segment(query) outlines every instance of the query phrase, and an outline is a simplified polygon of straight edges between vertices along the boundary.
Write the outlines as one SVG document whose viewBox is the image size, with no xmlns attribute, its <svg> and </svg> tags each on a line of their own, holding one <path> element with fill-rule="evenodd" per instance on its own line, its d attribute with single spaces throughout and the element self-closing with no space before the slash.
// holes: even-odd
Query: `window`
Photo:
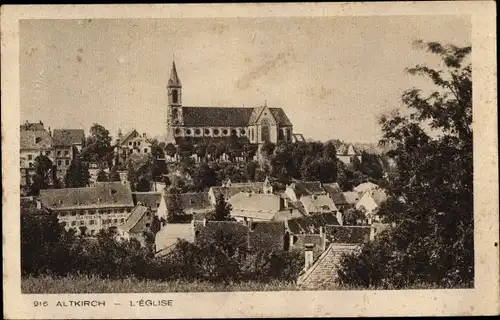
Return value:
<svg viewBox="0 0 500 320">
<path fill-rule="evenodd" d="M 217 129 L 213 129 L 213 134 L 215 135 L 219 135 L 219 130 Z"/>
<path fill-rule="evenodd" d="M 61 160 L 58 160 L 57 163 L 58 166 L 61 166 L 62 162 Z"/>
<path fill-rule="evenodd" d="M 67 166 L 71 163 L 70 162 L 67 158 L 65 161 L 65 165 Z"/>
<path fill-rule="evenodd" d="M 50 156 L 51 152 L 50 151 L 46 151 L 45 154 L 46 156 Z"/>
<path fill-rule="evenodd" d="M 91 235 L 95 235 L 95 230 L 91 230 L 90 233 L 91 231 Z"/>
<path fill-rule="evenodd" d="M 113 223 L 117 223 L 118 221 L 119 220 L 115 218 L 114 220 L 113 218 Z"/>
<path fill-rule="evenodd" d="M 227 135 L 228 134 L 228 130 L 227 129 L 223 129 L 223 132 L 222 130 L 223 135 Z"/>
<path fill-rule="evenodd" d="M 37 143 L 37 144 L 41 142 L 42 140 L 42 138 L 40 137 L 36 137 L 35 139 L 35 143 Z"/>
<path fill-rule="evenodd" d="M 137 141 L 137 146 L 140 146 L 141 144 L 140 140 L 138 143 Z"/>
<path fill-rule="evenodd" d="M 191 130 L 189 129 L 187 129 L 186 132 L 187 135 L 190 135 L 191 134 Z"/>
<path fill-rule="evenodd" d="M 231 135 L 236 136 L 237 135 L 237 131 L 234 129 L 231 130 Z"/>
<path fill-rule="evenodd" d="M 90 225 L 94 225 L 96 221 L 94 220 L 90 220 L 89 223 Z"/>
<path fill-rule="evenodd" d="M 144 150 L 144 153 L 148 153 L 148 149 L 146 147 Z"/>
<path fill-rule="evenodd" d="M 59 215 L 59 216 L 64 217 L 66 216 L 66 212 L 62 211 L 64 212 L 60 212 Z"/>
<path fill-rule="evenodd" d="M 84 215 L 85 213 L 85 211 L 81 210 L 83 211 L 79 211 L 79 215 Z"/>
<path fill-rule="evenodd" d="M 240 129 L 240 135 L 245 135 L 246 134 L 246 130 L 244 129 Z"/>
<path fill-rule="evenodd" d="M 85 225 L 85 221 L 83 220 L 80 221 L 80 226 L 81 226 Z"/>
<path fill-rule="evenodd" d="M 72 221 L 71 224 L 71 226 L 76 226 L 76 221 Z"/>
<path fill-rule="evenodd" d="M 195 133 L 196 135 L 200 135 L 201 134 L 201 130 L 199 129 L 195 129 Z"/>
<path fill-rule="evenodd" d="M 146 223 L 145 225 L 148 229 L 150 227 L 150 223 Z"/>
<path fill-rule="evenodd" d="M 156 204 L 157 209 L 160 205 L 160 203 L 158 201 Z"/>
<path fill-rule="evenodd" d="M 64 151 L 64 155 L 67 156 L 69 156 L 69 151 L 65 150 L 67 151 Z"/>
<path fill-rule="evenodd" d="M 209 135 L 210 134 L 210 130 L 209 129 L 205 129 L 204 132 L 205 135 Z"/>
<path fill-rule="evenodd" d="M 57 156 L 61 156 L 62 152 L 61 151 L 57 151 Z"/>
<path fill-rule="evenodd" d="M 76 216 L 76 212 L 74 210 L 72 213 L 71 211 L 71 216 Z"/>
<path fill-rule="evenodd" d="M 180 134 L 181 132 L 181 131 L 178 127 L 175 131 L 176 134 Z"/>
<path fill-rule="evenodd" d="M 32 160 L 33 158 L 33 157 L 30 153 L 28 156 L 28 160 Z"/>
<path fill-rule="evenodd" d="M 178 94 L 177 90 L 173 90 L 172 93 L 172 102 L 174 103 L 178 103 Z"/>
<path fill-rule="evenodd" d="M 120 221 L 122 223 L 126 220 L 123 218 L 121 218 Z"/>
<path fill-rule="evenodd" d="M 63 221 L 64 222 L 60 222 L 60 225 L 63 227 L 65 227 L 67 223 Z"/>
<path fill-rule="evenodd" d="M 279 130 L 278 133 L 278 140 L 280 141 L 284 140 L 284 134 L 282 130 Z"/>
<path fill-rule="evenodd" d="M 146 215 L 148 217 L 150 217 L 151 214 L 149 213 L 151 212 L 147 212 Z"/>
</svg>

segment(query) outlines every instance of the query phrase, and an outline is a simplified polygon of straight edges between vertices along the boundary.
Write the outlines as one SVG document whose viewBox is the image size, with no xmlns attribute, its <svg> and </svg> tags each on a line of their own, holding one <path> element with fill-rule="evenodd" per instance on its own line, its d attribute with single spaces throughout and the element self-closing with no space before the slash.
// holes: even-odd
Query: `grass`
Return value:
<svg viewBox="0 0 500 320">
<path fill-rule="evenodd" d="M 140 280 L 133 278 L 129 278 L 116 280 L 85 276 L 72 276 L 59 278 L 48 276 L 40 277 L 25 277 L 21 279 L 21 293 L 44 294 L 77 293 L 147 293 L 170 292 L 217 292 L 240 291 L 282 291 L 299 290 L 295 284 L 276 281 L 263 283 L 253 282 L 247 282 L 223 284 L 216 284 L 204 282 L 168 281 L 146 280 Z"/>
<path fill-rule="evenodd" d="M 46 276 L 36 277 L 23 277 L 21 280 L 21 293 L 34 294 L 88 293 L 148 293 L 171 292 L 225 292 L 248 291 L 295 291 L 304 290 L 315 291 L 320 290 L 324 291 L 343 290 L 393 290 L 397 288 L 383 288 L 373 287 L 365 288 L 356 286 L 336 285 L 321 286 L 313 289 L 300 287 L 295 284 L 286 282 L 274 281 L 262 283 L 256 282 L 248 282 L 230 283 L 226 284 L 220 283 L 176 281 L 140 280 L 133 278 L 128 278 L 115 280 L 111 279 L 102 279 L 97 277 L 78 275 L 77 276 L 59 277 Z M 405 288 L 405 290 L 450 289 L 459 287 L 437 287 L 436 285 L 424 284 L 416 284 Z M 458 288 L 468 288 L 466 286 Z"/>
</svg>

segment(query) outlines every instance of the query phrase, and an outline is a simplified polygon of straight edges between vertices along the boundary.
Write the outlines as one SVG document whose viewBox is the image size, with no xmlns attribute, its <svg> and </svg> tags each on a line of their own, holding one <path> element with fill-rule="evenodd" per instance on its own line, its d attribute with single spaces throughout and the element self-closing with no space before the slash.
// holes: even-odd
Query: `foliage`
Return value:
<svg viewBox="0 0 500 320">
<path fill-rule="evenodd" d="M 351 208 L 346 210 L 343 214 L 343 220 L 344 224 L 349 225 L 357 225 L 361 222 L 365 220 L 365 213 L 361 210 L 359 210 L 355 208 Z"/>
<path fill-rule="evenodd" d="M 359 254 L 345 258 L 339 276 L 346 283 L 358 283 L 365 286 L 378 285 L 401 287 L 423 282 L 444 286 L 470 286 L 474 279 L 473 212 L 472 113 L 472 99 L 471 65 L 465 61 L 471 51 L 470 47 L 459 48 L 451 45 L 445 46 L 435 43 L 418 42 L 417 44 L 440 56 L 448 70 L 439 71 L 421 65 L 408 69 L 409 74 L 424 76 L 432 81 L 437 89 L 427 96 L 414 87 L 403 94 L 403 103 L 412 111 L 408 116 L 396 112 L 380 119 L 384 135 L 382 143 L 394 146 L 388 155 L 396 163 L 396 174 L 390 177 L 388 188 L 390 199 L 379 213 L 384 221 L 394 226 L 382 238 L 365 247 Z"/>
<path fill-rule="evenodd" d="M 211 214 L 207 215 L 208 220 L 221 221 L 229 221 L 234 220 L 231 218 L 231 214 L 232 206 L 226 202 L 223 194 L 221 194 L 217 197 L 214 211 Z"/>
<path fill-rule="evenodd" d="M 110 165 L 112 161 L 113 155 L 111 144 L 111 137 L 109 131 L 103 126 L 99 124 L 94 123 L 90 130 L 90 135 L 86 141 L 85 147 L 82 151 L 82 159 L 93 162 L 102 163 L 106 163 Z"/>
<path fill-rule="evenodd" d="M 97 182 L 101 182 L 108 181 L 108 176 L 104 170 L 100 169 L 97 175 L 97 179 L 96 180 Z"/>
<path fill-rule="evenodd" d="M 117 171 L 116 167 L 113 167 L 110 172 L 109 175 L 109 181 L 112 182 L 117 182 L 121 181 L 120 176 L 120 175 Z"/>
<path fill-rule="evenodd" d="M 86 187 L 89 183 L 90 178 L 90 174 L 87 166 L 81 159 L 80 155 L 76 155 L 76 156 L 71 162 L 64 179 L 65 187 L 67 188 Z"/>
<path fill-rule="evenodd" d="M 202 191 L 213 186 L 217 184 L 217 176 L 215 170 L 205 163 L 202 163 L 196 167 L 194 171 L 192 176 L 195 190 L 198 191 Z"/>
<path fill-rule="evenodd" d="M 34 175 L 32 178 L 32 182 L 30 187 L 29 195 L 38 195 L 41 189 L 48 189 L 51 181 L 53 177 L 53 172 L 54 170 L 52 162 L 49 158 L 41 154 L 35 158 L 34 167 Z"/>
<path fill-rule="evenodd" d="M 181 218 L 180 217 L 184 215 L 184 210 L 182 202 L 180 195 L 180 190 L 176 188 L 172 187 L 168 189 L 168 193 L 167 210 L 168 211 L 167 220 L 168 223 L 172 223 L 177 221 Z"/>
</svg>

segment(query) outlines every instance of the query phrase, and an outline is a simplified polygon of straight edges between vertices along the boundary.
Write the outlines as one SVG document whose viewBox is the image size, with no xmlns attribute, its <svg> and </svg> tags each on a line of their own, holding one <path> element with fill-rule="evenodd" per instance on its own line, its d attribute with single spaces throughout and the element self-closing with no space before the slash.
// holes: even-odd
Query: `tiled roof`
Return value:
<svg viewBox="0 0 500 320">
<path fill-rule="evenodd" d="M 278 125 L 283 126 L 292 126 L 292 124 L 286 114 L 282 108 L 269 108 L 269 109 L 275 120 Z"/>
<path fill-rule="evenodd" d="M 376 204 L 379 205 L 387 200 L 387 196 L 386 192 L 382 189 L 375 189 L 370 192 L 371 195 Z"/>
<path fill-rule="evenodd" d="M 369 191 L 379 188 L 380 187 L 376 184 L 371 182 L 364 182 L 366 183 L 362 183 L 357 186 L 353 188 L 354 191 L 363 193 Z"/>
<path fill-rule="evenodd" d="M 54 129 L 53 134 L 53 142 L 54 146 L 71 146 L 77 144 L 83 144 L 85 139 L 84 130 L 82 129 Z"/>
<path fill-rule="evenodd" d="M 287 227 L 290 233 L 294 234 L 315 233 L 319 232 L 319 227 L 325 227 L 331 225 L 339 225 L 339 224 L 335 215 L 331 213 L 323 213 L 301 218 L 291 219 L 287 221 Z"/>
<path fill-rule="evenodd" d="M 323 183 L 323 187 L 328 194 L 334 194 L 332 193 L 342 192 L 342 191 L 338 183 Z"/>
<path fill-rule="evenodd" d="M 176 243 L 178 239 L 185 240 L 189 242 L 195 242 L 195 234 L 194 227 L 192 223 L 168 223 L 156 234 L 155 239 L 156 252 L 167 250 L 171 247 Z"/>
<path fill-rule="evenodd" d="M 302 218 L 306 216 L 306 214 L 301 212 L 301 211 L 296 208 L 285 208 L 274 215 L 273 220 L 276 221 L 282 221 L 299 218 Z"/>
<path fill-rule="evenodd" d="M 135 207 L 123 225 L 119 226 L 120 229 L 126 232 L 129 232 L 140 220 L 148 210 L 148 208 L 140 205 Z"/>
<path fill-rule="evenodd" d="M 319 181 L 310 182 L 306 182 L 298 181 L 291 184 L 290 187 L 295 190 L 296 195 L 299 197 L 306 195 L 319 194 L 325 194 L 326 192 Z"/>
<path fill-rule="evenodd" d="M 300 200 L 303 204 L 306 210 L 309 214 L 317 212 L 322 212 L 328 210 L 333 212 L 338 210 L 330 196 L 326 194 L 324 195 L 301 196 Z"/>
<path fill-rule="evenodd" d="M 146 207 L 151 208 L 152 211 L 156 211 L 159 204 L 161 200 L 162 194 L 161 192 L 132 192 L 132 196 L 134 201 L 135 206 L 136 205 L 140 204 Z"/>
<path fill-rule="evenodd" d="M 204 192 L 197 193 L 185 193 L 179 194 L 182 204 L 185 213 L 190 213 L 190 211 L 207 210 L 211 210 L 212 206 L 210 202 L 208 197 L 208 193 Z M 165 193 L 163 195 L 167 208 L 172 195 Z"/>
<path fill-rule="evenodd" d="M 247 126 L 254 108 L 238 107 L 182 107 L 184 123 L 185 126 L 217 126 L 224 127 L 226 126 L 230 127 L 235 126 L 243 127 Z"/>
<path fill-rule="evenodd" d="M 184 124 L 186 126 L 208 126 L 231 127 L 245 127 L 254 123 L 258 119 L 253 119 L 261 108 L 241 107 L 182 107 Z M 290 126 L 292 125 L 286 114 L 282 108 L 268 108 L 275 119 L 278 126 Z"/>
<path fill-rule="evenodd" d="M 213 193 L 216 199 L 218 198 L 220 194 L 223 194 L 225 198 L 229 199 L 235 195 L 241 192 L 253 192 L 256 194 L 263 191 L 264 182 L 253 182 L 251 183 L 235 183 L 230 186 L 226 187 L 222 186 L 215 186 L 211 187 Z"/>
<path fill-rule="evenodd" d="M 31 197 L 21 197 L 20 200 L 20 213 L 23 215 L 38 215 L 49 214 L 50 212 L 46 207 L 41 205 L 39 209 L 37 200 Z"/>
<path fill-rule="evenodd" d="M 110 182 L 99 184 L 93 187 L 74 188 L 52 189 L 40 190 L 41 203 L 50 208 L 57 209 L 86 208 L 113 207 L 119 207 L 128 206 L 133 207 L 133 201 L 130 188 L 120 182 Z"/>
<path fill-rule="evenodd" d="M 334 284 L 336 277 L 336 269 L 337 269 L 339 260 L 342 254 L 352 252 L 356 250 L 357 246 L 353 245 L 345 245 L 331 244 L 314 263 L 310 268 L 300 275 L 297 281 L 297 285 L 307 288 L 313 288 L 317 289 Z"/>
<path fill-rule="evenodd" d="M 273 194 L 259 194 L 242 192 L 233 196 L 228 202 L 232 207 L 231 216 L 245 216 L 250 218 L 254 218 L 270 220 L 281 210 L 281 197 Z"/>
<path fill-rule="evenodd" d="M 336 193 L 329 194 L 336 206 L 345 205 L 353 205 L 357 203 L 361 197 L 359 193 L 355 192 L 340 192 Z"/>
<path fill-rule="evenodd" d="M 20 149 L 28 149 L 43 150 L 52 148 L 52 144 L 53 142 L 52 138 L 47 131 L 43 130 L 20 130 Z"/>
</svg>

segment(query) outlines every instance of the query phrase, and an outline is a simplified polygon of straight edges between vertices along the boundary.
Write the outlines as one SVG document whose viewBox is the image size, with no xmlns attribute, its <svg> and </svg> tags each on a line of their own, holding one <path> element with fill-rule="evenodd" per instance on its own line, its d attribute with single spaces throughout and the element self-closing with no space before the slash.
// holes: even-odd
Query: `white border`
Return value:
<svg viewBox="0 0 500 320">
<path fill-rule="evenodd" d="M 498 188 L 496 66 L 495 2 L 455 2 L 382 3 L 256 4 L 131 5 L 6 6 L 1 7 L 2 47 L 2 154 L 4 282 L 4 313 L 6 318 L 147 318 L 151 317 L 172 318 L 213 317 L 298 317 L 335 316 L 461 315 L 500 314 L 499 255 L 494 243 L 499 241 Z M 153 18 L 329 16 L 404 15 L 427 15 L 470 15 L 472 20 L 474 128 L 474 159 L 475 247 L 476 275 L 475 289 L 465 290 L 348 291 L 340 291 L 241 293 L 177 293 L 155 294 L 92 294 L 70 295 L 24 295 L 20 294 L 19 209 L 19 81 L 19 57 L 18 20 L 23 19 Z M 104 308 L 32 308 L 32 301 L 43 299 L 52 303 L 62 299 L 106 299 L 111 307 Z M 126 307 L 129 301 L 142 299 L 174 299 L 173 307 L 149 307 L 138 308 Z M 122 303 L 120 307 L 111 305 L 114 301 Z"/>
</svg>

